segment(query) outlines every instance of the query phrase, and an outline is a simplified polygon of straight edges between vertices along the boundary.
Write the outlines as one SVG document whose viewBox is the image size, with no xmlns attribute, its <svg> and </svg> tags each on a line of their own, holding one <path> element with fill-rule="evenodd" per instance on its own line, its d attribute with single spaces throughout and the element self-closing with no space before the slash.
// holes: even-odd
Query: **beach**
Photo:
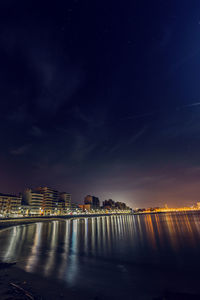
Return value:
<svg viewBox="0 0 200 300">
<path fill-rule="evenodd" d="M 70 289 L 67 289 L 65 285 L 61 283 L 54 280 L 44 278 L 44 277 L 25 272 L 17 267 L 17 264 L 15 265 L 0 263 L 0 300 L 17 299 L 25 300 L 28 299 L 34 300 L 45 299 L 43 300 L 67 299 L 71 300 L 72 299 L 76 300 L 81 299 L 99 299 L 98 296 L 93 295 L 89 295 L 88 293 Z"/>
<path fill-rule="evenodd" d="M 0 300 L 19 299 L 23 300 L 28 299 L 41 299 L 47 300 L 64 299 L 100 299 L 95 297 L 97 296 L 88 295 L 88 293 L 74 290 L 66 288 L 65 284 L 54 280 L 26 272 L 19 268 L 18 267 L 17 262 L 10 263 L 6 263 L 0 262 Z M 15 219 L 11 220 L 11 219 L 0 220 L 0 231 L 5 230 L 10 227 L 15 226 L 27 225 L 38 222 L 49 222 L 58 220 L 61 221 L 66 219 L 62 218 L 49 217 L 45 218 L 44 217 L 40 218 Z M 72 219 L 75 216 L 68 216 L 67 219 Z"/>
<path fill-rule="evenodd" d="M 198 258 L 200 246 L 199 238 L 199 214 L 167 214 L 132 216 L 117 216 L 94 218 L 85 218 L 75 216 L 74 221 L 67 221 L 63 218 L 44 218 L 9 220 L 0 220 L 0 253 L 2 262 L 0 264 L 0 299 L 4 300 L 19 299 L 40 299 L 48 300 L 61 299 L 106 300 L 110 299 L 145 300 L 200 299 L 199 276 L 199 262 Z M 187 254 L 188 259 L 184 260 Z"/>
</svg>

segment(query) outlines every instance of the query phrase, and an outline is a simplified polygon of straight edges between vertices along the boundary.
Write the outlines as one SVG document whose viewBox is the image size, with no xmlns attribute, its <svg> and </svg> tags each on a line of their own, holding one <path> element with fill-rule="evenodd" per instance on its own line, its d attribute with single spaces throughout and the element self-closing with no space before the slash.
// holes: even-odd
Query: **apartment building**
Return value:
<svg viewBox="0 0 200 300">
<path fill-rule="evenodd" d="M 18 213 L 21 206 L 22 201 L 22 197 L 20 196 L 15 195 L 7 194 L 0 193 L 0 212 L 1 214 L 12 213 Z"/>
<path fill-rule="evenodd" d="M 58 211 L 59 193 L 58 191 L 48 187 L 39 187 L 34 190 L 38 193 L 40 193 L 44 196 L 43 197 L 42 207 L 44 214 L 49 214 L 54 213 L 57 209 Z"/>
<path fill-rule="evenodd" d="M 31 189 L 26 189 L 24 193 L 23 194 L 23 204 L 30 206 L 31 214 L 42 214 L 43 200 L 44 196 L 43 194 L 38 192 Z"/>
</svg>

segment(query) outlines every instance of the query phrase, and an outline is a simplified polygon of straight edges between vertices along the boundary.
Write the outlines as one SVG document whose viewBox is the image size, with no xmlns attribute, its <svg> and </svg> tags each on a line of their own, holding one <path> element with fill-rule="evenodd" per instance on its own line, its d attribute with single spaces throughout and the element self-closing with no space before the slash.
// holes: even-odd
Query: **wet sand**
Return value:
<svg viewBox="0 0 200 300">
<path fill-rule="evenodd" d="M 86 287 L 86 290 L 79 291 L 74 289 L 68 289 L 64 283 L 58 282 L 53 279 L 47 279 L 43 277 L 26 272 L 20 269 L 15 266 L 3 263 L 0 263 L 0 299 L 3 300 L 55 300 L 59 299 L 78 300 L 82 299 L 85 300 L 108 300 L 102 295 L 96 295 L 89 292 L 89 287 Z M 150 295 L 147 299 L 146 297 L 143 299 L 156 300 L 185 300 L 200 299 L 198 295 L 182 293 L 173 293 L 168 291 L 157 297 Z M 138 300 L 137 295 L 132 295 L 127 299 L 131 299 Z"/>
<path fill-rule="evenodd" d="M 8 264 L 0 263 L 0 299 L 3 300 L 19 299 L 23 300 L 28 299 L 37 300 L 42 299 L 46 300 L 65 299 L 72 299 L 76 300 L 81 299 L 101 299 L 96 295 L 91 295 L 85 291 L 80 291 L 69 289 L 63 284 L 54 280 L 44 278 L 34 274 L 28 273 L 16 267 L 18 265 L 12 266 Z"/>
</svg>

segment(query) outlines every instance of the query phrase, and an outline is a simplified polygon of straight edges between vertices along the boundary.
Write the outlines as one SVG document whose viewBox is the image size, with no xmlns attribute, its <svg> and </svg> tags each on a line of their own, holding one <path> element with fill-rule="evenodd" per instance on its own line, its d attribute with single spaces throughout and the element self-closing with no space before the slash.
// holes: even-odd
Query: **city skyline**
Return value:
<svg viewBox="0 0 200 300">
<path fill-rule="evenodd" d="M 98 197 L 89 195 L 85 196 L 83 202 L 76 203 L 72 201 L 72 194 L 65 192 L 61 192 L 46 186 L 40 186 L 35 188 L 27 188 L 21 192 L 17 195 L 11 194 L 6 194 L 0 193 L 0 218 L 6 218 L 35 217 L 41 217 L 60 216 L 65 217 L 75 215 L 89 215 L 93 214 L 104 215 L 109 213 L 113 214 L 126 213 L 130 214 L 133 210 L 123 202 L 116 202 L 111 199 L 102 201 L 102 206 Z"/>
<path fill-rule="evenodd" d="M 66 195 L 70 196 L 70 203 L 72 200 L 72 193 L 64 191 L 60 191 L 54 187 L 49 187 L 40 185 L 37 187 L 26 187 L 22 190 L 17 193 L 8 192 L 3 194 L 1 190 L 0 195 L 4 195 L 16 197 L 20 197 L 23 199 L 24 196 L 26 192 L 35 194 L 39 195 L 38 194 L 42 195 L 44 193 L 45 189 L 50 190 L 50 193 L 56 194 L 56 198 L 58 195 L 62 197 L 61 198 Z M 100 203 L 96 206 L 98 206 L 102 204 L 106 201 L 110 200 L 114 201 L 112 199 L 108 197 L 105 199 L 99 199 L 99 197 L 97 196 L 91 195 L 87 193 L 87 195 L 85 195 L 77 202 L 78 201 L 74 202 L 73 200 L 74 203 L 79 204 L 81 200 L 85 202 L 85 204 L 89 204 L 92 200 L 93 202 L 92 198 L 94 198 L 95 203 Z M 91 198 L 90 202 L 87 203 L 87 198 Z M 26 200 L 25 202 L 27 202 Z"/>
<path fill-rule="evenodd" d="M 24 196 L 26 192 L 30 192 L 37 196 L 38 198 L 38 194 L 43 194 L 43 190 L 48 189 L 46 190 L 50 190 L 53 194 L 59 195 L 59 199 L 63 199 L 63 200 L 74 204 L 75 205 L 82 206 L 87 205 L 93 203 L 93 197 L 95 202 L 100 203 L 96 206 L 106 206 L 106 202 L 113 201 L 113 203 L 122 203 L 129 204 L 126 202 L 121 202 L 124 200 L 122 199 L 115 199 L 107 196 L 103 198 L 101 198 L 97 195 L 87 193 L 81 198 L 77 201 L 74 201 L 72 193 L 68 191 L 68 192 L 64 191 L 60 191 L 54 187 L 49 187 L 42 185 L 37 186 L 39 187 L 30 187 L 32 186 L 26 187 L 21 191 L 14 193 L 10 192 L 4 193 L 0 192 L 0 196 L 6 195 L 4 196 L 16 197 L 21 198 L 23 205 L 26 205 L 26 203 L 30 202 L 25 200 Z M 138 210 L 150 212 L 152 208 L 153 209 L 152 211 L 158 210 L 157 211 L 163 210 L 174 209 L 178 209 L 180 208 L 183 212 L 186 207 L 186 211 L 188 209 L 198 208 L 198 210 L 200 206 L 200 202 L 196 198 L 195 201 L 191 202 L 192 201 L 185 201 L 185 203 L 182 203 L 177 206 L 175 205 L 168 207 L 168 203 L 160 202 L 160 205 L 152 205 L 140 207 L 127 205 L 132 209 L 136 211 Z M 64 200 L 66 196 L 64 195 L 68 195 L 66 200 Z M 70 197 L 70 201 L 69 199 L 68 197 Z M 114 199 L 115 201 L 112 200 Z"/>
<path fill-rule="evenodd" d="M 200 67 L 199 35 L 200 31 L 199 2 L 195 0 L 192 4 L 185 0 L 178 2 L 159 1 L 144 3 L 128 1 L 124 4 L 111 1 L 90 2 L 84 5 L 79 1 L 59 1 L 59 3 L 39 3 L 39 1 L 22 1 L 21 5 L 15 0 L 0 2 L 0 65 L 0 97 L 1 101 L 0 116 L 0 137 L 1 141 L 0 160 L 0 190 L 4 193 L 18 193 L 27 186 L 52 186 L 60 190 L 70 190 L 76 203 L 86 194 L 98 195 L 102 199 L 109 198 L 125 202 L 132 207 L 142 207 L 161 206 L 167 203 L 171 207 L 194 204 L 199 201 L 200 189 L 200 162 L 199 158 L 200 144 L 200 94 L 199 87 Z"/>
</svg>

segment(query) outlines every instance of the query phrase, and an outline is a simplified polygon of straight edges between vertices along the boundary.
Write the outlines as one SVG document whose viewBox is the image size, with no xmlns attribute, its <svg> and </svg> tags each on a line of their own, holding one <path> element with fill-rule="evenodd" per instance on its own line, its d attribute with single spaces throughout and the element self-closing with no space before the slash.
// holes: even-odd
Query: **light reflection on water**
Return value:
<svg viewBox="0 0 200 300">
<path fill-rule="evenodd" d="M 199 256 L 200 244 L 200 214 L 196 213 L 182 213 L 178 214 L 162 214 L 129 216 L 131 215 L 91 218 L 56 221 L 14 227 L 0 233 L 0 259 L 4 261 L 17 261 L 19 267 L 24 269 L 28 272 L 34 273 L 64 281 L 69 286 L 83 286 L 88 284 L 96 289 L 107 291 L 112 284 L 110 278 L 114 279 L 116 292 L 119 288 L 117 284 L 125 287 L 127 293 L 136 289 L 146 277 L 153 275 L 159 280 L 165 280 L 166 272 L 170 266 L 179 271 L 193 270 L 195 277 L 200 266 Z"/>
</svg>

